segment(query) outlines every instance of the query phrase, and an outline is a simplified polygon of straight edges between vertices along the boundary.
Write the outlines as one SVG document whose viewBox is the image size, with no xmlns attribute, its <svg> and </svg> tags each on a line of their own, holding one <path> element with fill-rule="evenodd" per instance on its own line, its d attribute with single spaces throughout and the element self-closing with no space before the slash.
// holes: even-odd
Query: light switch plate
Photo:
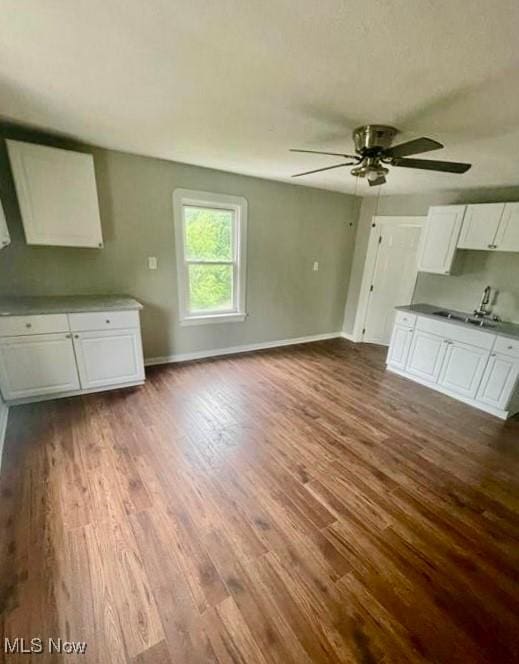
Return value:
<svg viewBox="0 0 519 664">
<path fill-rule="evenodd" d="M 147 258 L 147 261 L 149 270 L 157 270 L 158 266 L 158 262 L 157 257 L 151 256 Z"/>
<path fill-rule="evenodd" d="M 313 271 L 318 271 L 319 267 L 319 265 L 318 261 L 314 261 L 313 266 Z"/>
</svg>

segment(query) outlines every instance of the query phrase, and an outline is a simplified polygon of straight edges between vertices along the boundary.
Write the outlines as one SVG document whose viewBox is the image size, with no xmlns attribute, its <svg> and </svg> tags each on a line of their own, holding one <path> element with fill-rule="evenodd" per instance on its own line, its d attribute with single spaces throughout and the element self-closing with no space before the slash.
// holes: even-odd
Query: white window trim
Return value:
<svg viewBox="0 0 519 664">
<path fill-rule="evenodd" d="M 235 322 L 243 322 L 247 316 L 245 307 L 246 303 L 247 203 L 246 198 L 236 196 L 185 189 L 176 189 L 173 194 L 173 207 L 176 251 L 179 321 L 181 326 Z M 219 313 L 195 314 L 190 314 L 187 307 L 188 297 L 187 289 L 188 285 L 184 245 L 183 218 L 183 209 L 185 205 L 230 209 L 234 212 L 235 224 L 236 260 L 235 281 L 233 286 L 236 290 L 236 308 L 232 311 Z"/>
</svg>

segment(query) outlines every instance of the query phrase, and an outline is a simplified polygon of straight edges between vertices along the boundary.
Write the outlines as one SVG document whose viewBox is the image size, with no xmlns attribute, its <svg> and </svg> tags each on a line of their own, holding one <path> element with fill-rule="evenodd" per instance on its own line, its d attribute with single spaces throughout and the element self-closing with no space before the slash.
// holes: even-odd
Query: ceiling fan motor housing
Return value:
<svg viewBox="0 0 519 664">
<path fill-rule="evenodd" d="M 391 126 L 379 125 L 365 125 L 355 129 L 353 133 L 354 144 L 356 152 L 364 156 L 377 156 L 381 151 L 390 147 L 394 138 L 399 131 Z"/>
</svg>

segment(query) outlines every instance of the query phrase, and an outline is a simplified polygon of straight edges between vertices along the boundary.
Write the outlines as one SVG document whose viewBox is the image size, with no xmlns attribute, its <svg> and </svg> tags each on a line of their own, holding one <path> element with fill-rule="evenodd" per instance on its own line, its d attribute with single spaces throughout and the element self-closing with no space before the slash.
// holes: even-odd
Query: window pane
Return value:
<svg viewBox="0 0 519 664">
<path fill-rule="evenodd" d="M 185 238 L 185 251 L 187 260 L 233 260 L 232 242 L 233 231 L 233 212 L 229 210 L 203 208 L 184 206 Z"/>
<path fill-rule="evenodd" d="M 233 265 L 191 264 L 188 266 L 189 282 L 189 306 L 190 312 L 203 311 L 228 311 L 233 309 Z"/>
</svg>

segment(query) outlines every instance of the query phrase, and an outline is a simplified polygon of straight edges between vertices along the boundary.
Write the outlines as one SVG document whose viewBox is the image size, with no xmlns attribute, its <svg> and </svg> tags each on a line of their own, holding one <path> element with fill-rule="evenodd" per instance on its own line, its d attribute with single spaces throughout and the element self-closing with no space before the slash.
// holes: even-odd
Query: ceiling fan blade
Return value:
<svg viewBox="0 0 519 664">
<path fill-rule="evenodd" d="M 384 157 L 405 157 L 403 156 L 418 154 L 443 148 L 444 146 L 440 143 L 434 140 L 425 137 L 421 137 L 386 149 L 383 153 Z"/>
<path fill-rule="evenodd" d="M 353 165 L 358 162 L 345 162 L 347 163 L 343 163 L 327 167 L 317 169 L 293 175 L 290 177 L 298 177 L 323 171 L 326 171 L 332 169 Z"/>
<path fill-rule="evenodd" d="M 385 183 L 386 183 L 386 177 L 383 175 L 381 175 L 374 180 L 367 179 L 370 187 L 375 186 L 381 185 Z"/>
<path fill-rule="evenodd" d="M 324 155 L 339 156 L 356 159 L 357 157 L 353 155 L 343 154 L 345 153 L 325 152 L 313 150 L 299 149 L 290 149 L 291 152 L 306 153 L 319 154 Z"/>
<path fill-rule="evenodd" d="M 432 160 L 413 159 L 401 158 L 395 158 L 391 160 L 391 166 L 428 170 L 461 174 L 466 172 L 471 168 L 471 164 L 455 162 Z"/>
</svg>

